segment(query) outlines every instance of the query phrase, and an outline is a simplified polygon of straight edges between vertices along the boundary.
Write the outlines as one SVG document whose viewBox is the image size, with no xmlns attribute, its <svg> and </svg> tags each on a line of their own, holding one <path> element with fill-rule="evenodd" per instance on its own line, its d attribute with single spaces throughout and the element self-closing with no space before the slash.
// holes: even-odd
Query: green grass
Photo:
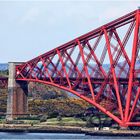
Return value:
<svg viewBox="0 0 140 140">
<path fill-rule="evenodd" d="M 41 121 L 35 120 L 21 120 L 26 124 L 39 124 L 40 122 Z"/>
<path fill-rule="evenodd" d="M 57 118 L 51 118 L 46 120 L 48 121 L 44 122 L 40 122 L 40 120 L 25 119 L 24 118 L 22 119 L 13 120 L 13 123 L 18 124 L 18 123 L 31 124 L 35 124 L 50 125 L 59 125 L 63 126 L 61 125 L 66 126 L 85 126 L 86 124 L 86 122 L 78 118 L 70 117 L 62 117 L 62 121 L 61 119 L 59 122 Z M 0 119 L 0 124 L 4 122 L 6 120 L 4 119 Z"/>
<path fill-rule="evenodd" d="M 58 121 L 57 118 L 53 118 L 49 119 L 45 122 L 43 122 L 43 123 L 51 125 L 63 125 L 76 126 L 86 125 L 86 122 L 80 119 L 71 117 L 63 117 L 61 121 Z"/>
</svg>

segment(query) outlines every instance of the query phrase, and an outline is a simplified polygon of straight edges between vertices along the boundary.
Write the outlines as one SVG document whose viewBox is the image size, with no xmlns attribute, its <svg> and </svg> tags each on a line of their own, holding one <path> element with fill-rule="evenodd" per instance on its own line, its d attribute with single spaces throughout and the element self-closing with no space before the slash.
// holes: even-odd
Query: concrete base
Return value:
<svg viewBox="0 0 140 140">
<path fill-rule="evenodd" d="M 28 85 L 26 81 L 16 81 L 15 78 L 15 65 L 17 64 L 13 63 L 9 63 L 9 73 L 8 86 L 8 90 L 7 107 L 7 112 L 6 119 L 10 121 L 11 120 L 12 120 L 17 117 L 19 117 L 25 114 L 27 114 L 28 108 L 27 96 L 28 94 Z"/>
</svg>

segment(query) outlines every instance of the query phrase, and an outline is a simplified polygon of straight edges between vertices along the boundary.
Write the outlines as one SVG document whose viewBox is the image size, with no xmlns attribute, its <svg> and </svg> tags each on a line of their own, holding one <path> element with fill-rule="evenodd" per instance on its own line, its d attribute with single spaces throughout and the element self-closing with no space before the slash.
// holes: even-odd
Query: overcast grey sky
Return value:
<svg viewBox="0 0 140 140">
<path fill-rule="evenodd" d="M 31 59 L 54 48 L 75 38 L 87 32 L 96 28 L 101 25 L 130 12 L 136 9 L 140 4 L 140 0 L 114 1 L 115 0 L 109 1 L 103 1 L 97 0 L 99 1 L 89 0 L 91 1 L 86 0 L 80 1 L 81 0 L 73 1 L 75 0 L 67 1 L 69 0 L 63 1 L 55 0 L 49 1 L 42 1 L 38 0 L 34 1 L 28 0 L 30 1 L 14 1 L 0 0 L 0 62 L 17 61 L 26 61 Z"/>
</svg>

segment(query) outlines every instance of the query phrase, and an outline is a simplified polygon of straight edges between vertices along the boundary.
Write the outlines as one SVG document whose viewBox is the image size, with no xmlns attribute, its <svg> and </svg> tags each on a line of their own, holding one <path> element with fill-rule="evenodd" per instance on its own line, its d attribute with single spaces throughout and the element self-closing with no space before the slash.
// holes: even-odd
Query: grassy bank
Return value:
<svg viewBox="0 0 140 140">
<path fill-rule="evenodd" d="M 68 117 L 64 117 L 60 120 L 57 119 L 59 118 L 53 118 L 49 119 L 45 122 L 40 123 L 42 124 L 51 125 L 56 125 L 71 126 L 85 126 L 86 124 L 86 122 L 78 118 Z"/>
<path fill-rule="evenodd" d="M 43 125 L 52 125 L 56 126 L 54 125 L 59 126 L 82 126 L 82 127 L 86 126 L 86 121 L 83 121 L 83 120 L 79 118 L 69 117 L 61 117 L 61 119 L 59 118 L 50 118 L 45 120 L 47 121 L 43 121 L 43 122 L 37 119 L 36 120 L 34 119 L 35 120 L 29 119 L 20 119 L 14 120 L 10 122 L 8 122 L 6 123 L 13 124 L 25 124 L 36 125 L 34 124 Z M 3 120 L 0 121 L 0 123 L 4 124 L 5 123 L 7 122 L 3 119 Z"/>
</svg>

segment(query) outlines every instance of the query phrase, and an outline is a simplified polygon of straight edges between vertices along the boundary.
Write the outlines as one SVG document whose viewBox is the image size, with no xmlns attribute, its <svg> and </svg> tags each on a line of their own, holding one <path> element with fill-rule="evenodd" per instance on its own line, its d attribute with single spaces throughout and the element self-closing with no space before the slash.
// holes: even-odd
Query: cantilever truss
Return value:
<svg viewBox="0 0 140 140">
<path fill-rule="evenodd" d="M 140 56 L 139 52 L 140 44 L 140 10 L 136 10 L 120 18 L 102 26 L 65 44 L 54 49 L 27 62 L 23 64 L 16 67 L 16 80 L 30 81 L 39 82 L 57 87 L 70 92 L 76 95 L 90 103 L 104 113 L 113 119 L 121 126 L 140 126 L 140 119 L 137 117 L 140 112 Z"/>
<path fill-rule="evenodd" d="M 0 88 L 6 88 L 8 85 L 8 78 L 6 77 L 0 77 Z"/>
</svg>

